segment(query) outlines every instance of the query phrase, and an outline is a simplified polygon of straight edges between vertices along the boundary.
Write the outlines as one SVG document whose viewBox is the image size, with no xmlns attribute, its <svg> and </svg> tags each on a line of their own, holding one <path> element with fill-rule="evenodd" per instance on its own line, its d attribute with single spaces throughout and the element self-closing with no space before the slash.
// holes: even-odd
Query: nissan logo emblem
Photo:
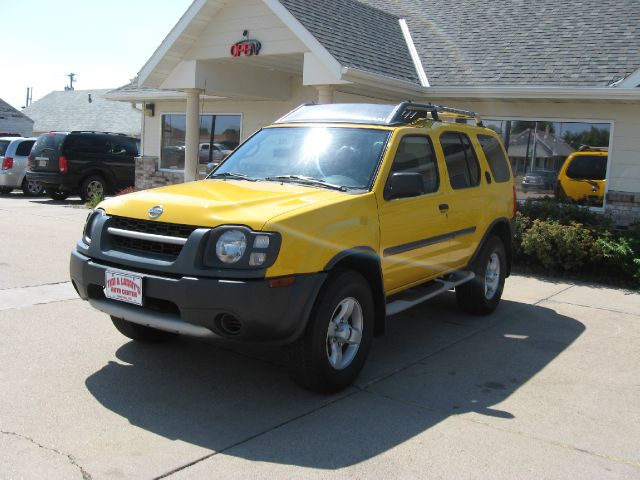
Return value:
<svg viewBox="0 0 640 480">
<path fill-rule="evenodd" d="M 163 206 L 159 205 L 149 208 L 148 215 L 151 219 L 155 219 L 162 215 L 163 211 Z"/>
</svg>

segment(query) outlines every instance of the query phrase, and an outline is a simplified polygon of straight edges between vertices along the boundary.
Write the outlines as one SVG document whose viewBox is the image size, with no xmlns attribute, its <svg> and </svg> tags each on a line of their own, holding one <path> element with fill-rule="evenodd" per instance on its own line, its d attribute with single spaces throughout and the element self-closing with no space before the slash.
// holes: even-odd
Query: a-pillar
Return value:
<svg viewBox="0 0 640 480">
<path fill-rule="evenodd" d="M 333 103 L 334 97 L 335 87 L 328 85 L 316 86 L 318 93 L 318 104 L 329 104 Z"/>
<path fill-rule="evenodd" d="M 187 182 L 196 180 L 197 176 L 199 157 L 200 118 L 199 105 L 200 89 L 187 89 L 185 92 L 187 96 L 186 115 L 185 153 L 184 181 Z"/>
</svg>

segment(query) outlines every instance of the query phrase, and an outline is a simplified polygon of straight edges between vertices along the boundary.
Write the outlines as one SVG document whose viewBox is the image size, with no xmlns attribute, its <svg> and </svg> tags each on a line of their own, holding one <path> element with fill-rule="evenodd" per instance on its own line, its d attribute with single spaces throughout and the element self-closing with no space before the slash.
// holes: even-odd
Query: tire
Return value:
<svg viewBox="0 0 640 480">
<path fill-rule="evenodd" d="M 135 341 L 142 343 L 159 343 L 168 341 L 173 339 L 178 335 L 134 323 L 126 320 L 111 316 L 111 320 L 118 331 L 125 336 Z"/>
<path fill-rule="evenodd" d="M 372 294 L 368 283 L 359 273 L 352 271 L 339 271 L 329 276 L 316 301 L 303 337 L 291 347 L 289 365 L 294 380 L 303 387 L 319 393 L 334 393 L 345 388 L 354 382 L 364 364 L 371 346 L 374 324 L 374 306 Z"/>
<path fill-rule="evenodd" d="M 13 188 L 11 187 L 0 187 L 0 194 L 5 195 L 6 195 L 10 194 L 13 190 Z"/>
<path fill-rule="evenodd" d="M 39 196 L 43 194 L 44 188 L 43 184 L 33 181 L 28 181 L 27 178 L 24 178 L 21 187 L 22 191 L 25 196 Z"/>
<path fill-rule="evenodd" d="M 456 298 L 461 310 L 478 315 L 486 315 L 494 311 L 498 305 L 503 292 L 506 272 L 506 257 L 505 248 L 501 239 L 496 236 L 491 236 L 484 245 L 477 260 L 474 272 L 476 276 L 473 280 L 456 287 Z"/>
<path fill-rule="evenodd" d="M 105 181 L 101 176 L 93 175 L 86 178 L 82 183 L 80 191 L 80 196 L 83 202 L 87 202 L 92 200 L 97 197 L 104 198 L 107 190 L 107 185 Z"/>
<path fill-rule="evenodd" d="M 69 195 L 69 193 L 55 189 L 45 189 L 45 193 L 51 198 L 54 200 L 58 201 L 62 201 L 67 199 Z"/>
</svg>

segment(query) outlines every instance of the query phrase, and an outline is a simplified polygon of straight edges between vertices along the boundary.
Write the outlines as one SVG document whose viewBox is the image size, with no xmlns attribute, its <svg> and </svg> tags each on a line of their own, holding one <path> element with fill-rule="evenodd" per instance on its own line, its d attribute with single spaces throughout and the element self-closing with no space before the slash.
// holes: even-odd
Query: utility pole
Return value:
<svg viewBox="0 0 640 480">
<path fill-rule="evenodd" d="M 26 100 L 25 105 L 26 106 L 22 108 L 25 108 L 31 105 L 32 101 L 32 96 L 33 87 L 27 87 Z"/>
<path fill-rule="evenodd" d="M 66 75 L 70 80 L 69 86 L 65 87 L 65 90 L 70 91 L 74 90 L 73 83 L 74 83 L 76 74 L 75 73 L 71 73 Z"/>
</svg>

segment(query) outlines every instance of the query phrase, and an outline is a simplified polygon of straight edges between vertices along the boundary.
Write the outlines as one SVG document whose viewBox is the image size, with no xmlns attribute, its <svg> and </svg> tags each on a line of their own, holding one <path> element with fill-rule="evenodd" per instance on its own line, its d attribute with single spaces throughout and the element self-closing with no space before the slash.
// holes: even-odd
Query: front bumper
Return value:
<svg viewBox="0 0 640 480">
<path fill-rule="evenodd" d="M 126 269 L 143 277 L 143 293 L 144 303 L 142 307 L 104 298 L 103 291 L 106 271 L 109 266 L 75 251 L 71 253 L 70 268 L 71 279 L 80 296 L 105 313 L 133 322 L 163 330 L 205 337 L 209 336 L 245 342 L 256 342 L 276 344 L 286 344 L 295 341 L 304 330 L 314 302 L 327 274 L 323 273 L 296 276 L 292 286 L 271 288 L 269 279 L 256 279 L 244 280 L 182 276 L 167 277 L 157 273 L 138 272 L 134 269 Z M 230 335 L 221 322 L 225 315 L 230 315 L 239 321 L 240 329 Z M 120 265 L 113 270 L 122 270 L 127 268 Z"/>
</svg>

